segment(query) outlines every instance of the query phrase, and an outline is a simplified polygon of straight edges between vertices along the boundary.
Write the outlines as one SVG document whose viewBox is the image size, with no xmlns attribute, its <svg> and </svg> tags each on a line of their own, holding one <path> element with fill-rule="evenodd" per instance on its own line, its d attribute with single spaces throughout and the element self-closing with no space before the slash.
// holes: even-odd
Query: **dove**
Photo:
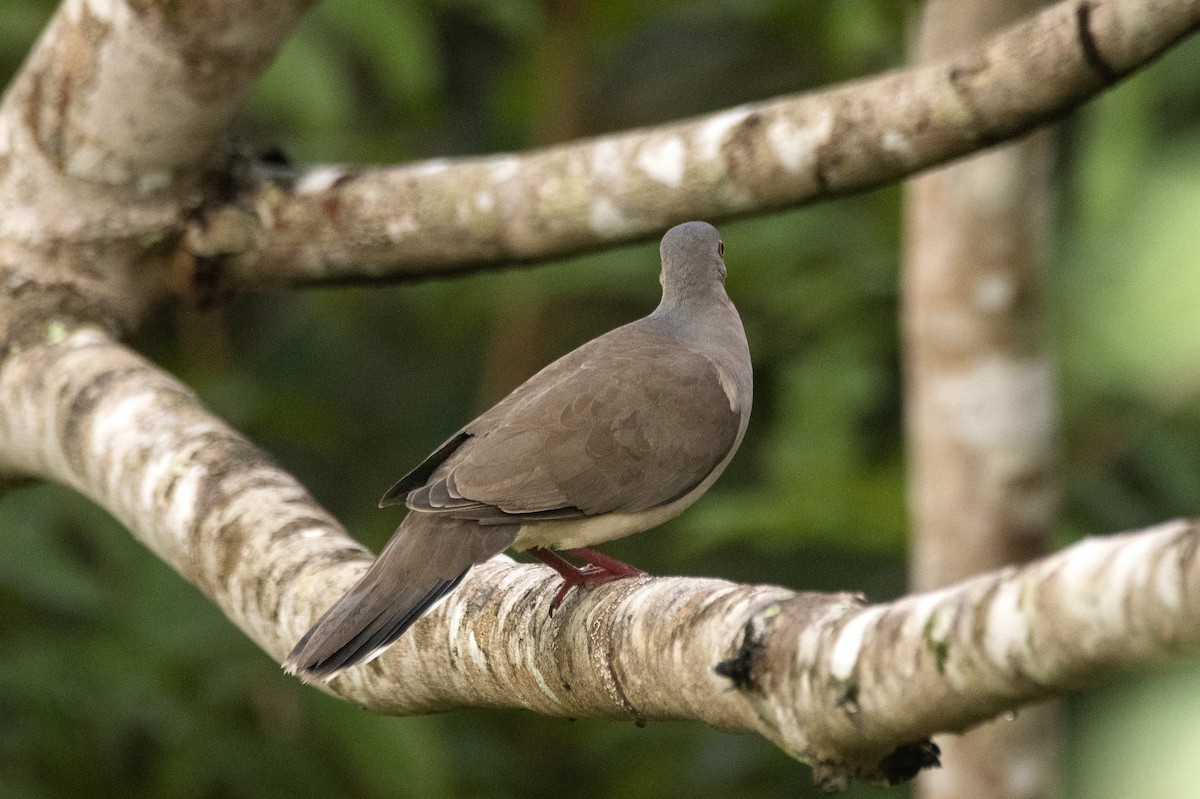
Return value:
<svg viewBox="0 0 1200 799">
<path fill-rule="evenodd" d="M 751 360 L 742 321 L 725 289 L 724 245 L 715 227 L 703 222 L 687 222 L 667 230 L 660 243 L 662 299 L 651 314 L 591 340 L 543 368 L 482 415 L 460 429 L 384 495 L 379 506 L 406 504 L 408 513 L 391 539 L 360 580 L 329 608 L 295 646 L 283 667 L 306 681 L 326 680 L 381 653 L 427 610 L 456 587 L 472 567 L 508 549 L 525 552 L 551 566 L 563 579 L 550 607 L 555 608 L 574 586 L 591 589 L 611 580 L 642 575 L 641 571 L 592 547 L 657 526 L 686 510 L 719 478 L 741 443 L 750 417 L 753 390 Z M 576 567 L 560 551 L 585 563 Z"/>
</svg>

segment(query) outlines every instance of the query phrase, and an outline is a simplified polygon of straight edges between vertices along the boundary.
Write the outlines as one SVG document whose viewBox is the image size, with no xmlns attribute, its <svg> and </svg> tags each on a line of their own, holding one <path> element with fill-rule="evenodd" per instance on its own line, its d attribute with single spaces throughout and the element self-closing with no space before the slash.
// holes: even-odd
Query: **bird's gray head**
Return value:
<svg viewBox="0 0 1200 799">
<path fill-rule="evenodd" d="M 663 305 L 674 305 L 681 301 L 710 294 L 714 290 L 723 295 L 723 283 L 726 276 L 726 268 L 723 258 L 724 247 L 716 228 L 705 222 L 696 221 L 680 224 L 668 230 L 661 241 L 660 250 L 662 265 L 660 279 L 663 289 Z"/>
</svg>

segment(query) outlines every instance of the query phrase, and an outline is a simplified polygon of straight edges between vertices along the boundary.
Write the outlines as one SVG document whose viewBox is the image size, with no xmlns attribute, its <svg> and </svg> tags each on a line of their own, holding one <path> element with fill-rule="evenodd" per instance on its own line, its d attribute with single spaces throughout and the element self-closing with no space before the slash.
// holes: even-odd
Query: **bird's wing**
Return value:
<svg viewBox="0 0 1200 799">
<path fill-rule="evenodd" d="M 595 362 L 599 350 L 606 349 L 605 342 L 612 338 L 638 334 L 628 331 L 638 323 L 631 323 L 599 337 L 564 355 L 533 375 L 483 414 L 445 441 L 419 464 L 390 488 L 379 502 L 379 508 L 403 503 L 410 492 L 425 485 L 447 461 L 455 456 L 460 446 L 469 440 L 483 436 L 493 431 L 515 410 L 537 399 L 545 391 L 554 389 L 561 382 L 586 364 Z"/>
<path fill-rule="evenodd" d="M 407 503 L 413 510 L 487 522 L 569 518 L 615 512 L 633 512 L 666 504 L 688 493 L 717 467 L 736 443 L 743 415 L 733 384 L 705 354 L 684 345 L 677 337 L 658 331 L 627 327 L 621 336 L 604 336 L 544 370 L 503 401 L 504 414 L 489 412 L 463 430 L 467 435 L 424 485 L 408 493 Z"/>
</svg>

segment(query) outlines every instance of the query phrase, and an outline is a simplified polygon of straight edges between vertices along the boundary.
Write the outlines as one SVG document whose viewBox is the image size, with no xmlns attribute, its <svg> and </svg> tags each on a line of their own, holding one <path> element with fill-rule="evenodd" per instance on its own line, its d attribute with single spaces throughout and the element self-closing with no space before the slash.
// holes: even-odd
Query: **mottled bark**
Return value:
<svg viewBox="0 0 1200 799">
<path fill-rule="evenodd" d="M 6 287 L 0 300 L 20 295 L 24 309 L 0 315 L 0 345 L 11 335 L 23 335 L 24 321 L 58 313 L 70 318 L 87 318 L 114 328 L 131 328 L 140 320 L 149 304 L 166 294 L 190 290 L 196 263 L 177 250 L 189 212 L 205 197 L 205 163 L 217 164 L 224 129 L 243 97 L 314 0 L 268 0 L 250 5 L 223 0 L 164 5 L 140 0 L 65 0 L 0 102 L 0 286 Z"/>
<path fill-rule="evenodd" d="M 1067 0 L 948 60 L 805 94 L 724 110 L 706 117 L 513 155 L 434 161 L 380 169 L 317 167 L 290 183 L 262 178 L 230 205 L 216 206 L 189 231 L 188 249 L 206 258 L 220 258 L 220 282 L 236 288 L 395 280 L 497 265 L 542 261 L 653 236 L 675 222 L 698 218 L 716 222 L 872 188 L 1022 134 L 1061 115 L 1149 61 L 1200 25 L 1198 0 Z"/>
<path fill-rule="evenodd" d="M 1046 316 L 1045 278 L 1051 225 L 1050 134 L 1043 130 L 1019 142 L 919 176 L 907 185 L 903 312 L 909 495 L 911 512 L 910 575 L 915 590 L 933 589 L 1047 552 L 1059 492 L 1055 473 L 1056 395 Z M 998 799 L 1048 799 L 1060 795 L 1057 711 L 1045 705 L 959 735 L 937 739 L 945 755 L 945 768 L 922 775 L 917 794 L 928 799 L 986 796 Z M 953 56 L 997 29 L 1037 9 L 1038 0 L 927 0 L 920 23 L 916 61 L 931 62 Z"/>
</svg>

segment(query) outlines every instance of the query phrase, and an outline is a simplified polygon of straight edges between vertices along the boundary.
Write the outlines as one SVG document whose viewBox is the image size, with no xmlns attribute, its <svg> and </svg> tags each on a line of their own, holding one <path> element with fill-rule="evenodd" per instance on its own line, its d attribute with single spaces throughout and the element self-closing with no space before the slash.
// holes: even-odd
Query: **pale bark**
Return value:
<svg viewBox="0 0 1200 799">
<path fill-rule="evenodd" d="M 1066 0 L 953 58 L 828 89 L 729 109 L 701 118 L 514 155 L 434 161 L 379 169 L 319 167 L 293 179 L 261 178 L 231 204 L 215 206 L 189 230 L 188 248 L 211 266 L 217 258 L 221 285 L 243 288 L 402 279 L 497 265 L 543 261 L 651 236 L 676 222 L 699 217 L 713 222 L 865 190 L 1025 133 L 1063 114 L 1152 59 L 1200 25 L 1199 0 Z"/>
<path fill-rule="evenodd" d="M 266 0 L 251 5 L 225 0 L 164 4 L 140 0 L 65 0 L 0 102 L 0 279 L 9 291 L 41 305 L 35 317 L 58 311 L 123 328 L 135 326 L 151 302 L 165 294 L 192 290 L 193 259 L 180 271 L 178 245 L 189 210 L 199 205 L 211 189 L 205 165 L 225 166 L 220 155 L 222 136 L 241 99 L 315 0 Z M 0 313 L 0 334 L 13 331 L 14 317 Z"/>
<path fill-rule="evenodd" d="M 1045 315 L 1045 278 L 1051 222 L 1051 134 L 1042 130 L 1024 140 L 925 174 L 908 183 L 905 194 L 906 242 L 902 285 L 909 496 L 911 585 L 916 591 L 936 588 L 1047 552 L 1058 496 L 1054 457 L 1057 419 L 1054 370 Z M 939 737 L 946 767 L 921 775 L 916 792 L 927 799 L 987 796 L 997 799 L 1050 799 L 1061 794 L 1058 760 L 1059 715 L 1054 704 L 1027 709 L 1016 720 L 992 722 L 959 736 Z M 1036 10 L 1039 0 L 927 0 L 920 23 L 916 60 L 927 63 L 953 56 L 1002 26 Z"/>
</svg>

